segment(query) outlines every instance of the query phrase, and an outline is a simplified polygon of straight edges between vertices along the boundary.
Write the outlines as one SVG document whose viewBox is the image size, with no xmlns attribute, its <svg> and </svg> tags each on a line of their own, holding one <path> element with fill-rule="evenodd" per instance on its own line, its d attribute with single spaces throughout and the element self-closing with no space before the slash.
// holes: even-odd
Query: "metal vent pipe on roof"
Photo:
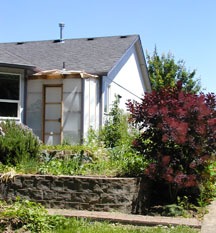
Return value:
<svg viewBox="0 0 216 233">
<path fill-rule="evenodd" d="M 62 34 L 63 30 L 63 29 L 65 25 L 64 23 L 59 23 L 60 31 L 60 41 L 63 41 L 63 32 Z"/>
</svg>

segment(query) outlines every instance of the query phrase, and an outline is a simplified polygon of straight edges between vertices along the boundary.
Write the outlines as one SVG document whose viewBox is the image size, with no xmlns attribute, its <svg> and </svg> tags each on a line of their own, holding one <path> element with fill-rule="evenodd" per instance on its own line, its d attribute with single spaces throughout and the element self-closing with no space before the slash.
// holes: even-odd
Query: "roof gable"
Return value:
<svg viewBox="0 0 216 233">
<path fill-rule="evenodd" d="M 66 39 L 63 43 L 61 42 L 51 40 L 43 41 L 38 41 L 18 43 L 0 43 L 0 63 L 15 64 L 19 65 L 34 66 L 41 70 L 62 69 L 64 62 L 66 70 L 82 70 L 94 74 L 99 74 L 108 73 L 112 68 L 121 58 L 132 45 L 139 39 L 139 35 L 130 35 L 128 36 L 117 36 L 103 37 L 79 39 Z"/>
</svg>

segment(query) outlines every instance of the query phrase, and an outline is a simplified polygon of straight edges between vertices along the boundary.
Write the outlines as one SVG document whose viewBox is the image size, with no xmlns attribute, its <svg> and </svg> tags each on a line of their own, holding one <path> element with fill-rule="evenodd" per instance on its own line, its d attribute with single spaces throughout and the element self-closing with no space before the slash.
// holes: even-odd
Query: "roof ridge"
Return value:
<svg viewBox="0 0 216 233">
<path fill-rule="evenodd" d="M 123 38 L 132 37 L 134 36 L 139 37 L 139 34 L 128 34 L 126 35 L 118 35 L 102 36 L 91 36 L 87 37 L 71 38 L 67 38 L 63 39 L 63 41 L 72 40 L 86 40 L 90 38 L 97 39 L 114 38 Z M 19 44 L 31 43 L 46 42 L 55 41 L 60 39 L 48 39 L 46 40 L 33 40 L 21 41 L 5 42 L 0 42 L 0 44 L 17 44 L 21 43 Z"/>
<path fill-rule="evenodd" d="M 133 46 L 139 38 L 139 35 L 126 35 L 122 36 L 110 36 L 86 38 L 82 38 L 65 39 L 65 44 L 54 40 L 51 40 L 20 42 L 0 43 L 0 47 L 4 52 L 1 54 L 0 59 L 2 63 L 21 64 L 27 64 L 36 67 L 41 70 L 58 69 L 62 69 L 62 64 L 66 64 L 67 69 L 84 70 L 89 73 L 96 74 L 107 74 L 117 62 L 121 59 L 131 46 Z"/>
</svg>

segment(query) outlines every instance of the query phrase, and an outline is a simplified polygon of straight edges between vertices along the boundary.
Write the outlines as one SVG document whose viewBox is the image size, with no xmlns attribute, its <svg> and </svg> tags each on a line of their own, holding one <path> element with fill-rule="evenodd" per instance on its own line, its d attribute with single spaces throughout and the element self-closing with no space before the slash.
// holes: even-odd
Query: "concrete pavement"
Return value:
<svg viewBox="0 0 216 233">
<path fill-rule="evenodd" d="M 175 226 L 179 225 L 183 225 L 196 228 L 201 230 L 201 233 L 216 233 L 216 200 L 214 200 L 208 208 L 208 213 L 204 217 L 203 221 L 200 221 L 195 218 L 170 217 L 154 216 L 149 216 L 129 214 L 125 214 L 117 212 L 107 212 L 91 211 L 87 211 L 67 209 L 47 209 L 50 215 L 61 215 L 67 217 L 71 217 L 86 218 L 91 220 L 95 220 L 102 221 L 102 220 L 107 221 L 114 223 L 118 223 L 135 225 L 146 226 L 155 226 L 160 225 L 167 226 L 171 225 Z"/>
<path fill-rule="evenodd" d="M 135 225 L 146 226 L 154 226 L 161 225 L 165 226 L 174 225 L 172 226 L 183 225 L 188 226 L 200 229 L 201 227 L 201 222 L 194 218 L 187 218 L 173 217 L 151 216 L 138 215 L 130 214 L 126 214 L 114 212 L 106 212 L 92 211 L 88 211 L 61 209 L 48 209 L 48 213 L 51 215 L 62 215 L 66 217 L 71 217 L 86 218 L 91 220 L 95 220 L 102 221 L 102 220 L 107 221 L 114 223 L 118 223 Z"/>
<path fill-rule="evenodd" d="M 205 215 L 203 220 L 201 229 L 201 233 L 216 233 L 216 200 L 214 200 L 211 204 L 208 209 L 209 212 Z"/>
</svg>

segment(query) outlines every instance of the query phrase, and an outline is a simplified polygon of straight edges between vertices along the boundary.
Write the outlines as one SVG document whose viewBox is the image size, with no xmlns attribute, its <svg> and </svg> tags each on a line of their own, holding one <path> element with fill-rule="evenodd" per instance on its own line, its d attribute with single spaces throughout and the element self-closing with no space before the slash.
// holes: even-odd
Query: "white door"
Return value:
<svg viewBox="0 0 216 233">
<path fill-rule="evenodd" d="M 44 143 L 52 145 L 62 144 L 62 85 L 45 85 L 44 88 L 44 104 L 43 125 L 43 139 Z"/>
</svg>

